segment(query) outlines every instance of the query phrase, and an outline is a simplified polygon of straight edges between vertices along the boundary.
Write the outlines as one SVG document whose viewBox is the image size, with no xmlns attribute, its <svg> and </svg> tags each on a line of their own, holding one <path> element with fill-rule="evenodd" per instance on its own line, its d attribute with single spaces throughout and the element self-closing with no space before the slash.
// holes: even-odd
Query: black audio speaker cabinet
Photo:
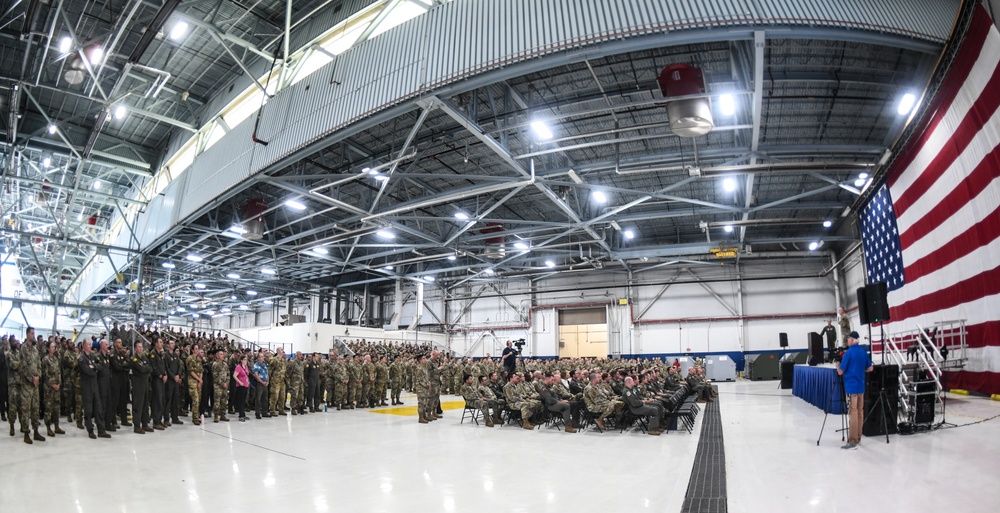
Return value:
<svg viewBox="0 0 1000 513">
<path fill-rule="evenodd" d="M 823 344 L 822 337 L 819 333 L 811 332 L 808 336 L 809 359 L 808 363 L 811 367 L 824 362 Z"/>
<path fill-rule="evenodd" d="M 862 432 L 863 436 L 879 436 L 897 433 L 898 421 L 899 389 L 899 367 L 895 365 L 875 365 L 872 372 L 866 374 L 866 387 L 864 403 L 865 420 Z M 879 402 L 881 396 L 883 400 Z"/>
<path fill-rule="evenodd" d="M 784 348 L 788 347 L 788 337 L 787 333 L 779 333 L 779 347 Z"/>
</svg>

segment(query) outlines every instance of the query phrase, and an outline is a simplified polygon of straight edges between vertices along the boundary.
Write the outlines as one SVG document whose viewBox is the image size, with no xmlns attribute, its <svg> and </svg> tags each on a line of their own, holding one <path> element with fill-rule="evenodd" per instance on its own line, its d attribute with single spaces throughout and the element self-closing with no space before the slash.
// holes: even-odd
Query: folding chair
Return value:
<svg viewBox="0 0 1000 513">
<path fill-rule="evenodd" d="M 462 420 L 461 418 L 460 424 L 464 423 L 464 421 L 467 415 L 470 415 L 473 422 L 477 425 L 479 425 L 478 418 L 481 414 L 481 410 L 477 407 L 466 402 L 463 411 Z"/>
</svg>

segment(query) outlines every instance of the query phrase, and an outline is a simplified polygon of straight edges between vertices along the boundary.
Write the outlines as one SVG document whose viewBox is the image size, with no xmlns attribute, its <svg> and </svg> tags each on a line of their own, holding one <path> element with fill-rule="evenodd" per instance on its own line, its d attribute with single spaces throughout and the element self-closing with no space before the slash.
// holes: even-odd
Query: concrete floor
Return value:
<svg viewBox="0 0 1000 513">
<path fill-rule="evenodd" d="M 633 433 L 565 433 L 551 428 L 528 432 L 512 426 L 493 428 L 459 423 L 461 410 L 447 410 L 443 420 L 420 426 L 415 417 L 358 410 L 256 421 L 176 426 L 149 436 L 120 431 L 110 440 L 91 440 L 74 427 L 64 436 L 28 447 L 18 438 L 0 437 L 0 503 L 5 511 L 101 512 L 226 511 L 462 512 L 469 511 L 571 511 L 575 512 L 680 511 L 697 444 L 700 419 L 694 435 L 673 432 L 657 437 Z M 840 450 L 839 417 L 831 416 L 821 447 L 815 446 L 824 414 L 771 382 L 742 382 L 719 384 L 726 452 L 730 512 L 872 511 L 951 511 L 992 512 L 1000 509 L 1000 494 L 993 485 L 1000 454 L 1000 420 L 935 433 L 877 439 L 866 438 L 857 451 Z M 950 421 L 963 424 L 1000 414 L 1000 403 L 978 398 L 954 398 L 949 404 Z"/>
</svg>

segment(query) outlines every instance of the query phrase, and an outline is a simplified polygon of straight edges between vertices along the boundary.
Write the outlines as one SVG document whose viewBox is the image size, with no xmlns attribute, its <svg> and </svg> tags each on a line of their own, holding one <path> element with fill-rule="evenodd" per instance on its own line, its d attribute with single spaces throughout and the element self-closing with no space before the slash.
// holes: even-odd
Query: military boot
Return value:
<svg viewBox="0 0 1000 513">
<path fill-rule="evenodd" d="M 46 435 L 50 437 L 54 437 L 55 435 L 50 424 L 46 424 L 46 431 L 47 429 Z"/>
<path fill-rule="evenodd" d="M 502 416 L 500 412 L 496 412 L 494 415 L 494 423 L 502 425 L 503 423 Z"/>
<path fill-rule="evenodd" d="M 39 433 L 37 427 L 36 429 L 35 427 L 34 432 L 33 440 L 38 441 L 44 442 L 46 440 L 44 436 L 43 436 Z"/>
<path fill-rule="evenodd" d="M 58 420 L 57 420 L 54 425 L 54 433 L 57 435 L 64 435 L 65 431 L 60 428 Z"/>
<path fill-rule="evenodd" d="M 78 417 L 77 416 L 76 422 L 76 426 L 77 428 L 82 430 L 85 429 L 82 420 Z"/>
<path fill-rule="evenodd" d="M 495 425 L 493 421 L 490 417 L 486 417 L 486 426 L 491 428 Z"/>
<path fill-rule="evenodd" d="M 10 436 L 15 436 L 15 425 L 13 421 L 12 421 L 8 424 L 10 424 Z"/>
<path fill-rule="evenodd" d="M 101 438 L 111 438 L 111 435 L 105 431 L 99 431 L 98 433 L 98 437 Z"/>
<path fill-rule="evenodd" d="M 564 431 L 568 433 L 576 433 L 577 431 L 577 429 L 571 425 L 567 426 L 565 426 Z"/>
<path fill-rule="evenodd" d="M 421 415 L 419 418 L 418 422 L 422 424 L 426 424 L 430 422 L 429 421 L 425 416 Z"/>
<path fill-rule="evenodd" d="M 29 433 L 28 432 L 24 432 L 24 442 L 27 444 L 33 444 L 32 440 Z"/>
<path fill-rule="evenodd" d="M 522 425 L 523 429 L 528 430 L 532 430 L 536 426 L 532 425 L 528 419 L 522 419 Z"/>
<path fill-rule="evenodd" d="M 227 416 L 225 415 L 221 415 L 219 420 L 223 422 L 229 422 L 229 420 Z"/>
</svg>

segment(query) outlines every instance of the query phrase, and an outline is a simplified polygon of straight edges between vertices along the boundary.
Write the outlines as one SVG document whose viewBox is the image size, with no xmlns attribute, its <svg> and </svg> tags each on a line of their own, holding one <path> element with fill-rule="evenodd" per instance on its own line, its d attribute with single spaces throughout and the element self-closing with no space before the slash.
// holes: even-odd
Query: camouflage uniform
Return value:
<svg viewBox="0 0 1000 513">
<path fill-rule="evenodd" d="M 403 373 L 404 364 L 396 359 L 388 368 L 388 374 L 391 385 L 390 401 L 392 405 L 401 404 L 399 399 L 403 384 Z"/>
<path fill-rule="evenodd" d="M 620 409 L 624 404 L 619 401 L 615 401 L 610 398 L 601 387 L 591 384 L 584 388 L 583 397 L 587 410 L 600 415 L 600 420 L 614 413 L 616 409 Z"/>
<path fill-rule="evenodd" d="M 214 391 L 214 400 L 213 402 L 214 410 L 213 422 L 223 421 L 227 421 L 228 389 L 224 388 L 229 384 L 230 373 L 228 371 L 228 364 L 225 359 L 222 361 L 217 361 L 213 363 L 212 367 Z"/>
<path fill-rule="evenodd" d="M 268 363 L 269 383 L 270 392 L 269 399 L 269 408 L 271 416 L 280 415 L 284 415 L 285 404 L 287 396 L 286 379 L 286 359 L 277 354 L 272 357 Z"/>
<path fill-rule="evenodd" d="M 347 402 L 353 410 L 355 404 L 360 402 L 361 382 L 361 370 L 359 364 L 355 359 L 347 363 L 347 368 L 349 380 L 347 392 L 348 390 Z"/>
<path fill-rule="evenodd" d="M 22 345 L 18 352 L 17 367 L 11 367 L 11 372 L 16 370 L 20 380 L 17 402 L 21 432 L 25 434 L 27 439 L 29 420 L 32 429 L 36 431 L 39 425 L 39 388 L 33 382 L 34 377 L 41 377 L 41 364 L 39 355 L 35 346 Z"/>
<path fill-rule="evenodd" d="M 327 407 L 335 407 L 334 399 L 335 381 L 332 371 L 333 367 L 336 363 L 335 357 L 337 356 L 333 355 L 327 359 L 322 361 L 320 366 L 322 379 L 322 385 L 325 392 L 325 403 Z"/>
<path fill-rule="evenodd" d="M 61 385 L 61 364 L 60 357 L 56 354 L 46 355 L 42 360 L 42 379 L 45 389 L 45 423 L 47 427 L 53 424 L 58 428 L 60 413 L 60 391 L 56 390 L 52 387 Z"/>
<path fill-rule="evenodd" d="M 848 347 L 848 334 L 852 331 L 851 327 L 851 323 L 849 317 L 846 313 L 841 316 L 838 322 L 840 328 L 841 336 L 841 343 L 842 347 Z"/>
<path fill-rule="evenodd" d="M 417 395 L 418 401 L 418 415 L 420 423 L 426 423 L 433 417 L 432 413 L 431 386 L 431 380 L 428 364 L 418 365 L 414 368 L 413 380 L 414 389 Z"/>
<path fill-rule="evenodd" d="M 192 408 L 192 417 L 194 425 L 201 425 L 201 416 L 200 408 L 201 400 L 201 382 L 189 375 L 193 374 L 201 379 L 203 371 L 202 360 L 194 353 L 187 358 L 185 365 L 187 369 L 187 389 L 191 400 Z"/>
<path fill-rule="evenodd" d="M 332 364 L 330 373 L 334 386 L 334 403 L 338 410 L 342 409 L 346 404 L 348 396 L 348 387 L 349 379 L 347 366 L 341 359 Z"/>
<path fill-rule="evenodd" d="M 490 407 L 496 411 L 496 401 L 487 399 L 482 394 L 478 386 L 474 384 L 464 384 L 460 390 L 460 394 L 466 402 L 467 407 L 470 406 L 478 408 L 481 412 L 484 419 L 489 427 L 493 427 L 494 424 L 493 419 L 490 415 Z"/>
<path fill-rule="evenodd" d="M 291 405 L 292 415 L 297 415 L 303 406 L 303 399 L 304 373 L 303 362 L 297 359 L 293 359 L 288 362 L 286 369 L 287 386 L 291 394 Z"/>
<path fill-rule="evenodd" d="M 512 382 L 508 382 L 504 387 L 505 400 L 509 408 L 520 411 L 521 415 L 522 421 L 526 426 L 530 426 L 530 418 L 540 410 L 542 404 L 537 400 L 532 400 L 525 394 L 528 389 Z"/>
<path fill-rule="evenodd" d="M 373 397 L 372 389 L 373 389 L 375 374 L 375 366 L 369 361 L 364 361 L 361 365 L 361 374 L 360 378 L 361 386 L 361 393 L 358 402 L 364 404 L 365 407 L 371 406 Z"/>
<path fill-rule="evenodd" d="M 16 371 L 17 365 L 18 353 L 8 349 L 5 353 L 6 359 L 8 366 L 8 376 L 7 380 L 8 392 L 8 409 L 7 416 L 10 427 L 10 436 L 14 436 L 15 432 L 15 424 L 17 416 L 18 406 L 20 379 Z M 1 382 L 0 386 L 5 386 Z"/>
<path fill-rule="evenodd" d="M 415 362 L 409 361 L 404 363 L 403 370 L 403 388 L 410 392 L 414 392 L 414 378 Z"/>
<path fill-rule="evenodd" d="M 375 384 L 373 394 L 373 404 L 385 406 L 385 394 L 389 377 L 388 372 L 388 367 L 381 360 L 375 367 Z"/>
</svg>

